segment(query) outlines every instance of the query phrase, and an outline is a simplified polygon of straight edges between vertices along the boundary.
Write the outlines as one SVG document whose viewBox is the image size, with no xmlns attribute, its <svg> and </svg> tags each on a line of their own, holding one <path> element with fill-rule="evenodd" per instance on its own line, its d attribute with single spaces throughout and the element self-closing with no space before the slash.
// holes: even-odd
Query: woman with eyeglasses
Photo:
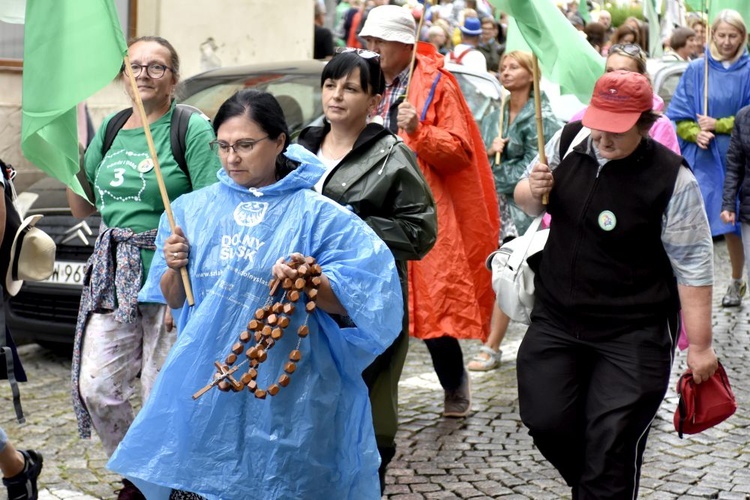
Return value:
<svg viewBox="0 0 750 500">
<path fill-rule="evenodd" d="M 92 426 L 101 439 L 105 452 L 110 456 L 124 436 L 134 417 L 130 401 L 136 378 L 140 374 L 141 394 L 144 401 L 175 338 L 172 320 L 162 297 L 146 303 L 137 301 L 138 291 L 149 270 L 154 253 L 154 239 L 159 220 L 164 209 L 140 116 L 136 111 L 129 115 L 119 113 L 106 118 L 86 151 L 79 179 L 87 192 L 93 192 L 90 201 L 68 190 L 68 203 L 75 218 L 84 218 L 98 211 L 101 215 L 103 225 L 88 264 L 76 330 L 72 371 L 73 399 L 81 437 L 90 436 Z M 149 36 L 137 39 L 130 43 L 128 51 L 133 72 L 155 144 L 161 169 L 170 199 L 215 182 L 220 163 L 207 144 L 215 137 L 207 120 L 198 114 L 189 116 L 184 152 L 185 170 L 176 162 L 171 141 L 172 116 L 175 111 L 174 89 L 179 79 L 179 57 L 170 43 L 164 38 Z M 132 484 L 125 482 L 120 498 L 137 498 L 138 493 Z M 122 71 L 121 79 L 133 101 L 133 96 L 127 75 Z M 127 117 L 118 130 L 110 124 L 118 117 Z M 115 134 L 109 145 L 105 145 L 107 134 Z"/>
<path fill-rule="evenodd" d="M 743 246 L 739 224 L 722 219 L 722 195 L 726 169 L 726 157 L 737 111 L 750 103 L 750 57 L 746 48 L 747 31 L 745 22 L 737 11 L 727 9 L 719 12 L 712 25 L 710 43 L 703 58 L 692 61 L 681 78 L 666 114 L 676 125 L 682 153 L 695 173 L 700 186 L 713 237 L 723 235 L 726 241 L 731 265 L 731 282 L 722 301 L 722 307 L 739 307 L 746 292 L 746 282 L 742 279 L 744 263 Z M 708 63 L 708 110 L 704 109 L 705 68 Z"/>
<path fill-rule="evenodd" d="M 324 69 L 321 76 L 322 102 L 326 120 L 322 127 L 310 127 L 302 131 L 298 139 L 299 144 L 317 155 L 326 168 L 326 172 L 316 184 L 315 189 L 350 210 L 366 222 L 387 245 L 395 257 L 404 299 L 401 309 L 404 313 L 401 332 L 393 344 L 364 371 L 363 376 L 369 389 L 376 437 L 381 458 L 380 483 L 384 489 L 385 469 L 395 454 L 395 437 L 398 421 L 398 383 L 408 349 L 407 261 L 421 259 L 434 245 L 437 235 L 436 211 L 431 191 L 418 166 L 413 153 L 397 136 L 378 123 L 368 123 L 368 118 L 376 108 L 384 91 L 385 83 L 377 54 L 369 51 L 347 49 L 334 56 Z"/>
<path fill-rule="evenodd" d="M 324 171 L 315 155 L 291 143 L 288 128 L 278 101 L 269 93 L 248 89 L 236 93 L 221 106 L 213 122 L 217 138 L 213 145 L 222 163 L 218 184 L 181 196 L 172 206 L 177 227 L 173 234 L 164 215 L 160 222 L 153 265 L 140 297 L 144 302 L 163 293 L 171 307 L 179 310 L 180 334 L 144 407 L 107 466 L 134 481 L 149 499 L 215 498 L 228 499 L 379 499 L 378 455 L 363 370 L 393 342 L 401 328 L 402 293 L 393 256 L 381 239 L 352 211 L 338 205 L 313 190 Z M 314 257 L 321 273 L 315 293 L 290 264 L 304 257 Z M 216 365 L 237 368 L 231 384 L 220 384 L 199 397 L 195 394 L 218 376 Z M 188 308 L 179 271 L 187 266 L 196 304 Z M 282 280 L 282 289 L 273 292 L 271 278 Z M 263 312 L 264 305 L 273 306 L 273 314 Z"/>
</svg>

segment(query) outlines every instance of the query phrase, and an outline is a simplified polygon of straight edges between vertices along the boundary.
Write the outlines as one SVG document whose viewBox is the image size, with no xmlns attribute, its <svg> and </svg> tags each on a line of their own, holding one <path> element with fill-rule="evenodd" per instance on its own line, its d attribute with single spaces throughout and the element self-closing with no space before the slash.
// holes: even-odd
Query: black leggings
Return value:
<svg viewBox="0 0 750 500">
<path fill-rule="evenodd" d="M 426 339 L 424 341 L 432 358 L 434 369 L 444 390 L 456 390 L 461 386 L 465 373 L 463 356 L 460 344 L 458 340 L 452 337 L 446 336 L 438 338 Z"/>
</svg>

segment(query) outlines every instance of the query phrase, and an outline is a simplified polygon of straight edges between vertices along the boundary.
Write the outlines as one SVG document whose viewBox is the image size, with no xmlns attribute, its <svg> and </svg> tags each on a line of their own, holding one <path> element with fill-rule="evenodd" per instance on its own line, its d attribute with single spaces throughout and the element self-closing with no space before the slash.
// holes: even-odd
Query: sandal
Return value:
<svg viewBox="0 0 750 500">
<path fill-rule="evenodd" d="M 471 371 L 488 371 L 493 370 L 499 367 L 501 360 L 502 351 L 500 350 L 496 351 L 486 346 L 481 346 L 478 353 L 474 356 L 471 362 L 467 365 L 467 369 Z"/>
</svg>

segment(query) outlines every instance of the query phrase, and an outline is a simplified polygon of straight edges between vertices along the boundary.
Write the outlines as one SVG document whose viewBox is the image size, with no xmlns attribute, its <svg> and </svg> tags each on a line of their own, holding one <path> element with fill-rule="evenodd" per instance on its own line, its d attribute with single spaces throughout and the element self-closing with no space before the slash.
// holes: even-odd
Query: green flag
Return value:
<svg viewBox="0 0 750 500">
<path fill-rule="evenodd" d="M 605 65 L 604 60 L 556 7 L 552 0 L 489 0 L 496 8 L 505 12 L 515 20 L 518 30 L 525 42 L 525 46 L 511 40 L 513 28 L 509 25 L 506 51 L 510 51 L 515 43 L 515 50 L 528 50 L 537 56 L 542 71 L 545 77 L 560 85 L 562 94 L 573 94 L 583 103 L 589 102 L 597 79 L 604 73 Z"/>
<path fill-rule="evenodd" d="M 32 0 L 27 3 L 25 23 L 21 145 L 24 156 L 41 170 L 64 183 L 80 195 L 85 196 L 75 176 L 79 169 L 79 161 L 76 106 L 112 81 L 120 70 L 127 48 L 112 0 Z"/>
<path fill-rule="evenodd" d="M 707 0 L 706 3 L 708 5 L 709 15 L 709 22 L 712 23 L 720 11 L 726 9 L 732 9 L 738 11 L 742 17 L 746 25 L 750 24 L 750 0 Z"/>
<path fill-rule="evenodd" d="M 661 57 L 663 54 L 663 47 L 661 41 L 661 27 L 656 5 L 656 0 L 643 0 L 643 15 L 648 21 L 648 28 L 649 37 L 647 49 L 650 57 L 655 58 Z"/>
<path fill-rule="evenodd" d="M 577 12 L 580 17 L 584 20 L 587 25 L 590 21 L 590 16 L 588 7 L 587 0 L 579 0 Z"/>
</svg>

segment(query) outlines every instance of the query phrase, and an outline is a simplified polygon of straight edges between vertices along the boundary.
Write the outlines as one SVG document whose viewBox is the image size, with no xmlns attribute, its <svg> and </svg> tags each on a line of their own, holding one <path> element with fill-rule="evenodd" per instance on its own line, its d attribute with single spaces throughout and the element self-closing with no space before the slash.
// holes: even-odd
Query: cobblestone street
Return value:
<svg viewBox="0 0 750 500">
<path fill-rule="evenodd" d="M 514 324 L 503 344 L 503 362 L 500 369 L 487 373 L 472 373 L 473 413 L 465 419 L 446 419 L 441 417 L 443 394 L 423 343 L 413 340 L 401 384 L 401 424 L 398 442 L 399 449 L 390 469 L 385 497 L 394 500 L 466 498 L 553 499 L 570 497 L 569 489 L 534 447 L 519 418 L 515 372 L 515 355 L 525 329 Z M 748 417 L 750 373 L 750 301 L 736 309 L 722 309 L 719 305 L 727 285 L 729 272 L 726 248 L 723 242 L 715 244 L 717 281 L 714 293 L 714 337 L 716 350 L 725 367 L 737 398 L 739 409 L 729 420 L 704 433 L 679 439 L 672 426 L 672 417 L 677 401 L 673 390 L 677 378 L 685 367 L 685 354 L 677 352 L 669 391 L 651 431 L 643 471 L 640 498 L 652 499 L 693 498 L 750 499 L 750 423 Z M 39 449 L 45 454 L 44 470 L 40 479 L 41 499 L 112 499 L 120 478 L 104 469 L 106 459 L 98 439 L 78 440 L 69 394 L 70 362 L 35 345 L 27 345 L 20 348 L 31 382 L 20 385 L 28 423 L 22 426 L 14 421 L 8 383 L 0 382 L 0 423 L 18 447 Z M 463 343 L 466 362 L 479 348 L 478 342 Z"/>
</svg>

